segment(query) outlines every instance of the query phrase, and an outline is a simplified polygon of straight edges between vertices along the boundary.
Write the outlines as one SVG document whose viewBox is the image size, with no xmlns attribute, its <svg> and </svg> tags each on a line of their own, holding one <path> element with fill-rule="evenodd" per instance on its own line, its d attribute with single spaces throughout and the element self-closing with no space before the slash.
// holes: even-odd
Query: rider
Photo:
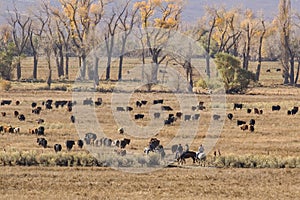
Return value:
<svg viewBox="0 0 300 200">
<path fill-rule="evenodd" d="M 189 145 L 187 143 L 185 146 L 185 152 L 188 152 L 189 150 Z"/>
<path fill-rule="evenodd" d="M 198 149 L 197 156 L 197 158 L 200 153 L 204 153 L 204 147 L 202 145 L 201 143 Z"/>
<path fill-rule="evenodd" d="M 181 144 L 179 144 L 176 151 L 175 159 L 176 159 L 182 155 L 183 151 L 183 146 L 182 148 Z"/>
</svg>

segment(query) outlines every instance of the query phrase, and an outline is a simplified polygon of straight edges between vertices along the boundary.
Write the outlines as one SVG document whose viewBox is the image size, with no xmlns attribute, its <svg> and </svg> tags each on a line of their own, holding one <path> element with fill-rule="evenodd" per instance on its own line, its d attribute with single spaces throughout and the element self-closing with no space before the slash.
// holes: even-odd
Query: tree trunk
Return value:
<svg viewBox="0 0 300 200">
<path fill-rule="evenodd" d="M 298 59 L 298 63 L 296 75 L 295 79 L 295 83 L 293 84 L 297 85 L 298 80 L 299 76 L 300 66 L 300 59 Z"/>
<path fill-rule="evenodd" d="M 294 85 L 295 82 L 293 81 L 295 80 L 294 77 L 294 57 L 295 56 L 291 55 L 290 62 L 290 84 L 293 85 Z"/>
<path fill-rule="evenodd" d="M 69 57 L 68 53 L 66 53 L 65 58 L 65 78 L 68 79 L 69 79 Z"/>
<path fill-rule="evenodd" d="M 111 64 L 111 55 L 108 55 L 107 61 L 106 76 L 106 80 L 110 80 L 110 76 Z"/>
<path fill-rule="evenodd" d="M 37 77 L 37 73 L 38 61 L 38 57 L 36 52 L 33 52 L 33 79 L 35 79 L 36 81 Z"/>
<path fill-rule="evenodd" d="M 122 80 L 122 76 L 123 62 L 124 55 L 126 42 L 127 38 L 125 37 L 122 38 L 122 43 L 121 54 L 119 58 L 119 69 L 118 76 L 118 80 Z"/>
<path fill-rule="evenodd" d="M 93 72 L 94 70 L 94 75 L 93 79 L 96 86 L 99 86 L 99 77 L 98 73 L 99 63 L 99 59 L 100 61 L 99 57 L 95 56 L 95 61 L 94 68 Z"/>
<path fill-rule="evenodd" d="M 49 89 L 50 89 L 52 81 L 52 72 L 51 65 L 50 56 L 48 59 L 48 66 L 49 72 L 47 80 L 47 84 Z"/>
<path fill-rule="evenodd" d="M 21 64 L 20 57 L 19 55 L 18 60 L 16 65 L 17 71 L 17 80 L 20 80 L 21 78 Z"/>
<path fill-rule="evenodd" d="M 84 54 L 79 58 L 81 58 L 80 61 L 81 59 L 80 65 L 81 63 L 80 74 L 81 78 L 83 81 L 86 77 L 86 55 Z"/>
<path fill-rule="evenodd" d="M 263 27 L 263 31 L 260 37 L 259 41 L 258 56 L 258 63 L 256 71 L 256 81 L 259 81 L 261 69 L 262 57 L 262 49 L 263 39 L 266 31 L 265 27 L 264 20 L 261 21 Z"/>
<path fill-rule="evenodd" d="M 63 49 L 64 48 L 60 47 L 58 52 L 59 54 L 59 64 L 60 62 L 59 69 L 59 77 L 64 76 L 64 62 Z"/>
</svg>

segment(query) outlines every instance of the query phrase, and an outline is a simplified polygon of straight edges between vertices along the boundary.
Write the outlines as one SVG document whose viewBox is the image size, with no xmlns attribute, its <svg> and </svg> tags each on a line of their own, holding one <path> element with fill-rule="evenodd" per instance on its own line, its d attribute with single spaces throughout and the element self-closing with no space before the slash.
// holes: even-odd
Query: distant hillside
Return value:
<svg viewBox="0 0 300 200">
<path fill-rule="evenodd" d="M 215 5 L 220 6 L 224 6 L 230 8 L 238 6 L 242 8 L 248 8 L 252 9 L 256 13 L 263 12 L 267 19 L 273 19 L 276 14 L 277 14 L 278 10 L 278 6 L 279 0 L 263 0 L 265 1 L 257 0 L 250 0 L 252 1 L 246 0 L 188 0 L 188 1 L 183 13 L 183 20 L 188 22 L 192 22 L 203 16 L 204 12 L 204 6 L 213 6 Z M 5 23 L 5 16 L 7 8 L 12 9 L 13 5 L 12 0 L 6 1 L 8 0 L 0 0 L 0 15 L 0 23 Z M 40 1 L 38 0 L 15 0 L 18 9 L 24 10 L 29 7 L 36 6 Z M 293 10 L 300 12 L 300 0 L 292 0 L 292 6 Z M 51 4 L 57 4 L 57 0 L 51 0 Z M 140 0 L 134 0 L 135 2 Z M 118 0 L 116 1 L 122 1 Z"/>
</svg>

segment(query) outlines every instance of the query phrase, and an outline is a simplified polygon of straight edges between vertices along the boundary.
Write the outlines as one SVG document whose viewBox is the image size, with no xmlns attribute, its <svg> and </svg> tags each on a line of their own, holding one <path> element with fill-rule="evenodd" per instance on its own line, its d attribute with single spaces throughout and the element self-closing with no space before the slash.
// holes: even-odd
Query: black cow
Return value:
<svg viewBox="0 0 300 200">
<path fill-rule="evenodd" d="M 158 147 L 160 143 L 160 142 L 161 141 L 156 138 L 151 138 L 149 142 L 149 149 L 150 151 L 154 151 L 156 147 Z"/>
<path fill-rule="evenodd" d="M 129 145 L 130 143 L 130 139 L 124 138 L 124 139 L 120 141 L 120 148 L 123 149 L 127 146 L 125 145 Z"/>
<path fill-rule="evenodd" d="M 143 105 L 140 101 L 136 101 L 136 107 L 141 107 Z"/>
<path fill-rule="evenodd" d="M 4 127 L 2 126 L 0 126 L 0 132 L 4 132 Z"/>
<path fill-rule="evenodd" d="M 22 114 L 18 115 L 19 122 L 20 121 L 25 121 L 26 118 L 25 117 L 23 114 Z"/>
<path fill-rule="evenodd" d="M 73 147 L 75 145 L 75 141 L 73 140 L 67 140 L 66 143 L 67 150 L 70 151 Z"/>
<path fill-rule="evenodd" d="M 40 111 L 43 109 L 40 107 L 38 107 L 34 109 L 33 108 L 32 113 L 39 115 L 37 114 L 40 114 Z"/>
<path fill-rule="evenodd" d="M 214 114 L 213 116 L 213 120 L 219 120 L 220 119 L 220 115 Z"/>
<path fill-rule="evenodd" d="M 184 121 L 188 121 L 191 120 L 191 115 L 184 115 Z"/>
<path fill-rule="evenodd" d="M 276 72 L 280 72 L 281 70 L 282 69 L 278 68 L 277 67 Z"/>
<path fill-rule="evenodd" d="M 6 116 L 6 112 L 1 112 L 1 114 L 4 118 Z"/>
<path fill-rule="evenodd" d="M 44 119 L 39 118 L 37 121 L 38 124 L 41 124 L 45 122 Z"/>
<path fill-rule="evenodd" d="M 56 153 L 61 151 L 62 149 L 62 148 L 61 144 L 55 144 L 54 147 L 54 149 Z"/>
<path fill-rule="evenodd" d="M 267 69 L 266 72 L 270 73 L 272 71 L 269 69 Z"/>
<path fill-rule="evenodd" d="M 97 135 L 94 133 L 86 133 L 84 139 L 84 140 L 86 143 L 86 144 L 90 145 L 88 144 L 93 144 L 96 139 L 97 139 Z"/>
<path fill-rule="evenodd" d="M 158 99 L 160 100 L 154 100 L 153 102 L 154 106 L 156 104 L 163 104 L 163 99 Z"/>
<path fill-rule="evenodd" d="M 200 114 L 195 114 L 192 116 L 192 120 L 199 120 L 200 116 Z"/>
<path fill-rule="evenodd" d="M 159 112 L 155 112 L 154 115 L 155 120 L 156 119 L 160 118 L 160 113 Z"/>
<path fill-rule="evenodd" d="M 44 102 L 44 104 L 46 108 L 46 109 L 51 110 L 52 109 L 52 105 L 53 101 L 52 99 L 48 99 L 46 102 L 45 104 Z"/>
<path fill-rule="evenodd" d="M 161 106 L 161 109 L 164 111 L 173 111 L 173 109 L 169 106 Z"/>
<path fill-rule="evenodd" d="M 32 102 L 31 107 L 34 108 L 38 105 L 37 104 L 36 102 Z"/>
<path fill-rule="evenodd" d="M 84 144 L 82 140 L 80 138 L 77 142 L 78 147 L 81 148 L 82 148 Z"/>
<path fill-rule="evenodd" d="M 299 107 L 294 106 L 292 110 L 291 109 L 291 114 L 294 115 L 298 112 L 299 108 Z"/>
<path fill-rule="evenodd" d="M 250 114 L 252 110 L 249 108 L 247 110 L 248 115 L 249 114 Z"/>
<path fill-rule="evenodd" d="M 119 111 L 124 111 L 126 110 L 122 107 L 117 107 L 116 110 Z"/>
<path fill-rule="evenodd" d="M 133 110 L 133 108 L 129 106 L 127 106 L 126 109 L 126 111 L 130 111 L 129 112 Z"/>
<path fill-rule="evenodd" d="M 229 120 L 232 120 L 233 118 L 233 114 L 231 113 L 230 112 L 227 116 Z"/>
<path fill-rule="evenodd" d="M 174 123 L 176 119 L 174 116 L 175 115 L 171 115 L 168 117 L 169 118 L 165 120 L 164 123 L 166 125 L 170 125 Z"/>
<path fill-rule="evenodd" d="M 98 106 L 102 105 L 103 100 L 101 99 L 103 98 L 98 98 L 97 101 L 94 102 L 96 106 Z"/>
<path fill-rule="evenodd" d="M 254 126 L 252 125 L 251 124 L 249 128 L 250 132 L 254 132 Z"/>
<path fill-rule="evenodd" d="M 177 118 L 181 118 L 183 114 L 182 112 L 177 112 L 176 115 Z"/>
<path fill-rule="evenodd" d="M 258 109 L 259 108 L 254 108 L 254 114 L 260 114 L 260 113 Z"/>
<path fill-rule="evenodd" d="M 36 133 L 38 135 L 44 135 L 44 130 L 46 129 L 42 126 L 41 126 L 37 128 Z"/>
<path fill-rule="evenodd" d="M 273 104 L 272 109 L 272 111 L 279 111 L 281 108 L 279 105 L 275 106 Z"/>
<path fill-rule="evenodd" d="M 87 98 L 83 101 L 83 105 L 92 105 L 93 103 L 93 102 L 92 98 Z"/>
<path fill-rule="evenodd" d="M 247 123 L 245 121 L 237 120 L 237 126 L 239 126 Z"/>
<path fill-rule="evenodd" d="M 75 123 L 75 116 L 72 115 L 70 118 L 71 122 L 74 123 Z"/>
<path fill-rule="evenodd" d="M 133 117 L 137 120 L 138 119 L 143 119 L 144 118 L 144 114 L 137 114 Z"/>
<path fill-rule="evenodd" d="M 255 120 L 254 119 L 250 119 L 249 125 L 250 125 L 254 126 L 255 124 Z"/>
<path fill-rule="evenodd" d="M 234 103 L 234 107 L 233 110 L 236 110 L 237 108 L 242 109 L 243 105 L 243 104 L 238 103 Z"/>
<path fill-rule="evenodd" d="M 147 102 L 146 100 L 142 100 L 141 102 L 144 106 L 145 104 L 146 106 Z"/>
<path fill-rule="evenodd" d="M 20 101 L 17 100 L 15 103 L 15 105 L 18 105 L 16 106 L 20 105 Z"/>
<path fill-rule="evenodd" d="M 1 103 L 1 105 L 10 105 L 12 101 L 13 100 L 2 100 Z"/>
<path fill-rule="evenodd" d="M 38 145 L 43 146 L 41 147 L 47 148 L 47 140 L 44 138 L 37 138 L 37 141 Z"/>
</svg>

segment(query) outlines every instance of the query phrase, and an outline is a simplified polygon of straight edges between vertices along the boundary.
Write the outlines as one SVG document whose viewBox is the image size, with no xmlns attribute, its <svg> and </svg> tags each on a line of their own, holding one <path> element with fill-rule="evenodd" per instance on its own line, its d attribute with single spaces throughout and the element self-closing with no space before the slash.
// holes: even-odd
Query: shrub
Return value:
<svg viewBox="0 0 300 200">
<path fill-rule="evenodd" d="M 7 80 L 0 80 L 0 85 L 2 90 L 7 91 L 11 88 L 11 82 Z"/>
<path fill-rule="evenodd" d="M 217 54 L 216 55 L 215 62 L 219 73 L 224 83 L 224 87 L 225 87 L 227 93 L 234 93 L 241 92 L 247 88 L 250 83 L 250 81 L 255 81 L 255 74 L 251 72 L 241 68 L 241 63 L 239 59 L 235 57 L 225 53 L 219 53 Z"/>
</svg>

